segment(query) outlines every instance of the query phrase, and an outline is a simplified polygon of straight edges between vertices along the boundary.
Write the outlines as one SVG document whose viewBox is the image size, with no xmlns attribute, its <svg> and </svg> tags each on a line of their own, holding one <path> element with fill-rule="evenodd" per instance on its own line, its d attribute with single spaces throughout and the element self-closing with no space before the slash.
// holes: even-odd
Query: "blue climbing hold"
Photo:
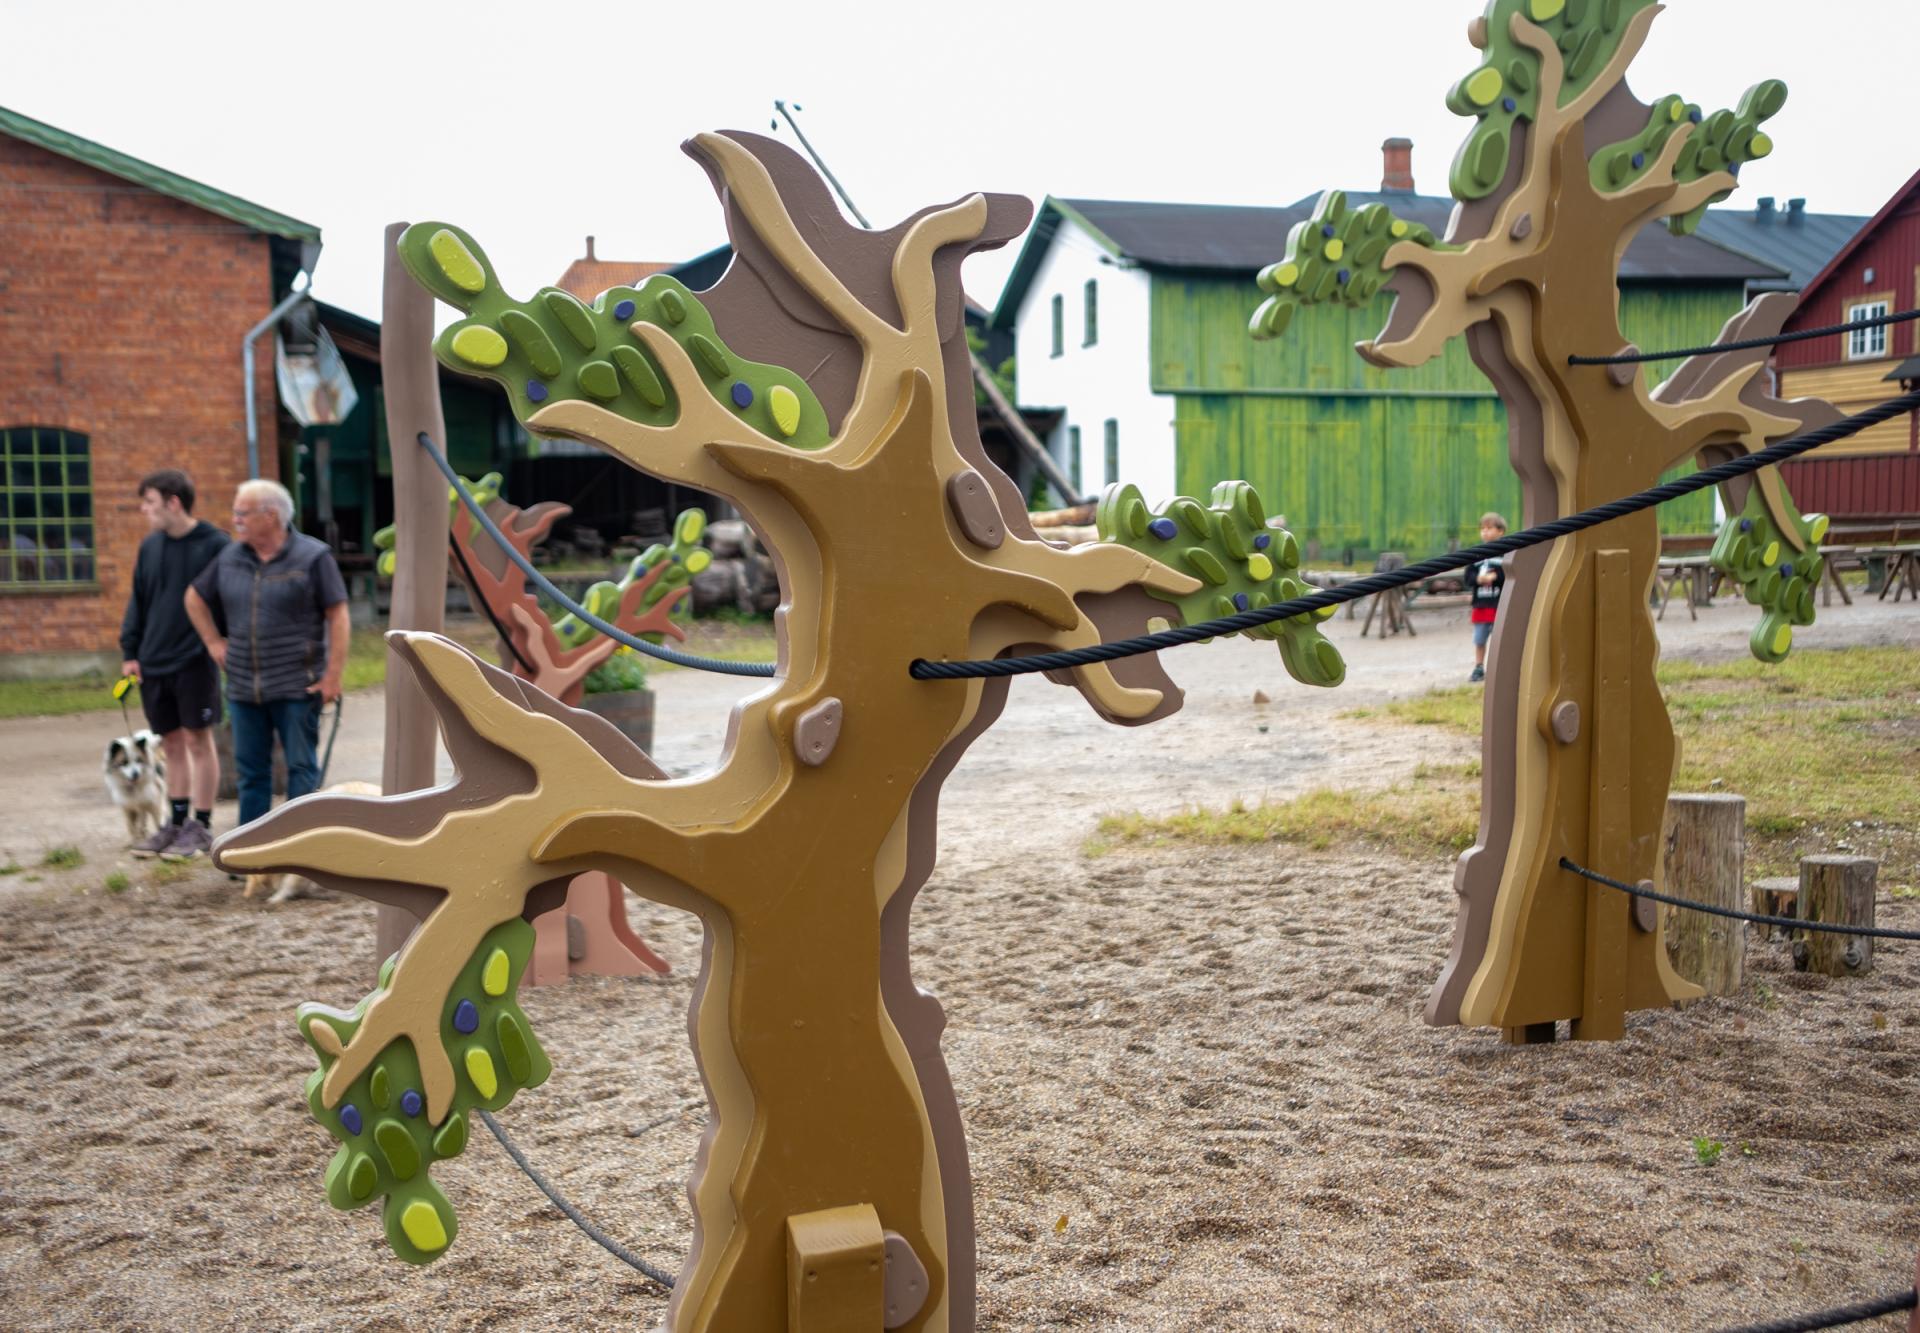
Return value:
<svg viewBox="0 0 1920 1333">
<path fill-rule="evenodd" d="M 1271 533 L 1262 533 L 1255 536 L 1253 543 L 1254 549 L 1264 551 L 1270 546 L 1272 539 Z"/>
<path fill-rule="evenodd" d="M 538 403 L 546 400 L 550 394 L 546 385 L 536 380 L 529 380 L 526 384 L 525 390 L 526 396 L 530 402 Z"/>
<path fill-rule="evenodd" d="M 1505 97 L 1502 102 L 1503 110 L 1509 113 L 1514 113 L 1517 109 L 1517 101 L 1511 97 Z"/>
<path fill-rule="evenodd" d="M 1793 576 L 1794 570 L 1794 565 L 1790 562 L 1784 562 L 1780 568 L 1780 573 L 1783 578 L 1789 578 Z"/>
<path fill-rule="evenodd" d="M 479 1025 L 479 1017 L 477 1009 L 470 999 L 462 999 L 457 1005 L 453 1015 L 452 1022 L 455 1029 L 462 1034 L 471 1034 L 476 1031 Z"/>
<path fill-rule="evenodd" d="M 1646 155 L 1642 152 L 1637 152 L 1632 155 L 1631 161 L 1632 167 L 1636 170 L 1643 168 L 1646 163 Z"/>
<path fill-rule="evenodd" d="M 1249 609 L 1250 601 L 1248 595 L 1244 593 L 1234 594 L 1232 601 L 1237 611 L 1245 611 Z"/>
<path fill-rule="evenodd" d="M 339 1110 L 339 1118 L 342 1125 L 350 1134 L 357 1135 L 362 1132 L 363 1122 L 361 1114 L 357 1107 L 351 1103 L 343 1103 Z"/>
<path fill-rule="evenodd" d="M 1331 223 L 1322 225 L 1321 233 L 1324 238 L 1332 238 L 1336 233 L 1336 228 Z"/>
<path fill-rule="evenodd" d="M 402 1093 L 400 1100 L 400 1107 L 408 1117 L 418 1117 L 422 1112 L 424 1105 L 422 1094 L 417 1090 L 409 1089 Z"/>
<path fill-rule="evenodd" d="M 1178 533 L 1177 526 L 1173 520 L 1166 518 L 1158 518 L 1148 524 L 1148 533 L 1161 540 L 1172 540 Z"/>
<path fill-rule="evenodd" d="M 613 313 L 616 318 L 623 321 L 631 318 L 635 310 L 635 303 L 630 299 L 624 299 L 615 306 Z"/>
<path fill-rule="evenodd" d="M 1739 526 L 1740 531 L 1745 532 L 1751 531 L 1753 527 L 1753 520 L 1749 518 L 1741 518 Z"/>
<path fill-rule="evenodd" d="M 754 395 L 751 387 L 743 381 L 735 381 L 731 387 L 731 398 L 736 406 L 743 409 L 751 406 L 754 400 Z"/>
<path fill-rule="evenodd" d="M 1702 111 L 1696 108 L 1689 111 L 1689 120 L 1695 124 L 1701 124 L 1704 118 Z"/>
</svg>

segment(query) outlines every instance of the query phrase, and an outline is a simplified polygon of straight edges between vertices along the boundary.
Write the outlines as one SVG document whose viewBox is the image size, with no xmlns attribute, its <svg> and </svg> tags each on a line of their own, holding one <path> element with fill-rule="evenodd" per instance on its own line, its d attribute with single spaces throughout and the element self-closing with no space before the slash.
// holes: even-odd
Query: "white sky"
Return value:
<svg viewBox="0 0 1920 1333">
<path fill-rule="evenodd" d="M 776 96 L 801 105 L 800 124 L 876 225 L 973 190 L 1239 204 L 1284 204 L 1326 186 L 1377 188 L 1383 137 L 1411 136 L 1420 189 L 1444 194 L 1447 163 L 1467 127 L 1441 104 L 1447 87 L 1474 64 L 1463 31 L 1479 0 L 1392 0 L 1117 6 L 985 3 L 953 7 L 947 20 L 914 3 L 590 4 L 567 0 L 307 4 L 104 0 L 0 0 L 0 105 L 320 226 L 326 243 L 314 286 L 321 299 L 378 318 L 382 226 L 434 217 L 468 227 L 518 295 L 555 280 L 592 232 L 601 258 L 684 260 L 726 239 L 706 177 L 677 145 L 699 129 L 767 129 Z M 1747 169 L 1737 201 L 1805 195 L 1815 211 L 1873 213 L 1920 163 L 1920 2 L 1895 0 L 1677 0 L 1656 24 L 1633 83 L 1645 98 L 1676 91 L 1711 109 L 1732 104 L 1752 81 L 1779 76 L 1793 96 L 1769 127 L 1776 153 Z M 966 281 L 975 299 L 994 304 L 1017 246 L 973 260 Z M 1393 15 L 1391 26 L 1346 17 L 1361 9 Z"/>
</svg>

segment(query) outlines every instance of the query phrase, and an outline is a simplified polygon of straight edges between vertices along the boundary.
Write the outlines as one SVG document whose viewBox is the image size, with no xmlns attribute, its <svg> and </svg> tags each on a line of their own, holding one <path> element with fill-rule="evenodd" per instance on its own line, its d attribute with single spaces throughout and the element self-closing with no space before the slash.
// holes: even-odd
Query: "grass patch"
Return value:
<svg viewBox="0 0 1920 1333">
<path fill-rule="evenodd" d="M 164 886 L 192 876 L 195 872 L 195 864 L 189 861 L 177 861 L 156 860 L 148 864 L 147 877 L 155 886 Z"/>
<path fill-rule="evenodd" d="M 1163 817 L 1127 814 L 1103 816 L 1087 849 L 1094 856 L 1120 845 L 1153 846 L 1186 843 L 1221 845 L 1280 842 L 1322 849 L 1359 840 L 1412 856 L 1455 854 L 1472 845 L 1477 833 L 1479 765 L 1477 761 L 1462 765 L 1420 766 L 1408 783 L 1378 791 L 1313 790 L 1297 798 L 1250 805 L 1238 800 L 1224 810 L 1194 809 Z"/>
<path fill-rule="evenodd" d="M 1750 871 L 1757 876 L 1791 870 L 1803 850 L 1792 841 L 1811 827 L 1833 828 L 1857 820 L 1919 834 L 1908 785 L 1920 734 L 1920 654 L 1904 648 L 1796 651 L 1786 662 L 1771 666 L 1749 658 L 1717 663 L 1662 662 L 1657 669 L 1681 751 L 1674 791 L 1722 790 L 1746 797 Z M 1346 714 L 1350 717 L 1444 727 L 1469 736 L 1480 734 L 1480 690 L 1452 687 Z"/>
<path fill-rule="evenodd" d="M 131 885 L 132 881 L 126 873 L 117 870 L 108 874 L 102 885 L 109 894 L 117 894 L 125 892 Z"/>
<path fill-rule="evenodd" d="M 103 676 L 90 675 L 81 677 L 47 680 L 0 680 L 0 719 L 35 716 L 63 716 L 118 708 L 110 692 L 113 681 Z M 140 714 L 134 702 L 129 699 L 129 708 L 137 719 Z"/>
<path fill-rule="evenodd" d="M 21 873 L 25 868 L 15 861 L 10 860 L 5 864 L 0 866 L 0 877 L 10 876 Z"/>
<path fill-rule="evenodd" d="M 71 845 L 61 845 L 49 849 L 43 857 L 41 865 L 55 869 L 67 869 L 79 866 L 84 862 L 84 856 L 80 849 Z"/>
</svg>

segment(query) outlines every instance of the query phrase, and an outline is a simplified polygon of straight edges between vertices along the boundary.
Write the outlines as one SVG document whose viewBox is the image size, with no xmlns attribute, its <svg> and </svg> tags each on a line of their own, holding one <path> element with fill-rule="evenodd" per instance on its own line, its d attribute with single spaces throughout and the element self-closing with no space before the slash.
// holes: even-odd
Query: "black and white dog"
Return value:
<svg viewBox="0 0 1920 1333">
<path fill-rule="evenodd" d="M 129 737 L 116 738 L 107 745 L 103 765 L 103 777 L 108 794 L 125 818 L 130 842 L 137 842 L 166 824 L 169 814 L 164 761 L 158 736 L 149 730 L 142 730 Z"/>
</svg>

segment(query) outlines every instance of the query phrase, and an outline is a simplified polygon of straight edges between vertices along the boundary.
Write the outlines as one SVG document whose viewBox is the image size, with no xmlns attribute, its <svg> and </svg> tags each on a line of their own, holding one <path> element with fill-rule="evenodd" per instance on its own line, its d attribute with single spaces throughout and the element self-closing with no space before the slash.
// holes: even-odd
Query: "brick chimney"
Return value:
<svg viewBox="0 0 1920 1333">
<path fill-rule="evenodd" d="M 595 238 L 592 234 L 585 237 L 585 258 L 590 261 L 595 260 Z"/>
<path fill-rule="evenodd" d="M 1415 192 L 1415 183 L 1411 166 L 1412 140 L 1401 137 L 1386 139 L 1382 146 L 1384 166 L 1381 190 L 1391 192 Z"/>
</svg>

